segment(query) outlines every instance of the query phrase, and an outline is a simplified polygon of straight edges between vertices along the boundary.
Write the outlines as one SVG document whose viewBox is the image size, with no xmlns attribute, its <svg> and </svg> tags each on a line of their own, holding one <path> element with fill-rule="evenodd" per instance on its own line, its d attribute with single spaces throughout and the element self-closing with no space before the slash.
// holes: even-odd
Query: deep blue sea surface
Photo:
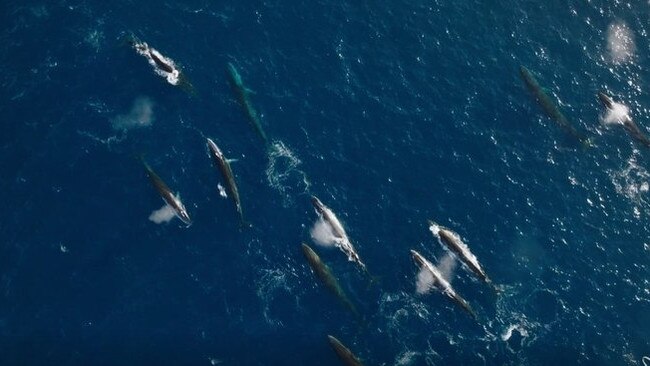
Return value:
<svg viewBox="0 0 650 366">
<path fill-rule="evenodd" d="M 339 365 L 325 335 L 334 335 L 368 365 L 639 365 L 650 352 L 650 152 L 619 127 L 603 124 L 596 92 L 604 90 L 628 106 L 641 131 L 650 125 L 649 3 L 640 1 L 329 1 L 24 1 L 0 2 L 0 192 L 0 365 Z M 416 294 L 417 268 L 408 251 L 413 248 L 435 263 L 447 254 L 426 224 L 429 218 L 459 233 L 501 291 L 497 295 L 459 263 L 448 274 L 453 287 L 478 312 L 478 322 L 439 292 Z M 315 194 L 338 215 L 376 284 L 337 249 L 314 244 L 309 231 L 318 217 L 309 199 Z M 178 219 L 158 225 L 147 218 L 163 205 L 139 159 L 141 155 L 183 201 L 194 222 L 187 228 Z M 531 71 L 576 129 L 592 137 L 590 148 L 577 143 L 546 115 L 518 75 L 521 64 Z M 233 162 L 245 218 L 253 227 L 242 229 L 232 201 L 220 196 L 217 184 L 226 185 L 207 154 L 206 137 L 214 139 Z M 174 60 L 196 89 L 195 96 L 169 84 L 127 42 L 132 35 Z M 301 242 L 309 243 L 327 263 L 362 316 L 354 317 L 316 277 L 301 252 Z M 238 68 L 270 141 L 265 145 L 256 134 L 233 93 L 225 68 L 229 62 Z"/>
</svg>

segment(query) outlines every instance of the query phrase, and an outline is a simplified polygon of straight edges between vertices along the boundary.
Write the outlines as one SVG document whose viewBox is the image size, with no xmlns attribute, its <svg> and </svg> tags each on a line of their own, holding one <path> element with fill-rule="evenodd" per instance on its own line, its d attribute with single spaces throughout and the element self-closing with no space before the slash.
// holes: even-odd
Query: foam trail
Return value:
<svg viewBox="0 0 650 366">
<path fill-rule="evenodd" d="M 457 263 L 455 259 L 453 254 L 447 252 L 443 258 L 439 260 L 436 266 L 440 272 L 443 277 L 450 283 L 452 282 L 453 276 Z"/>
<path fill-rule="evenodd" d="M 154 105 L 153 101 L 149 97 L 142 96 L 135 99 L 129 114 L 118 115 L 111 120 L 112 127 L 116 130 L 127 130 L 135 128 L 150 126 L 154 119 L 153 109 Z"/>
<path fill-rule="evenodd" d="M 305 172 L 300 169 L 302 162 L 294 152 L 281 141 L 273 141 L 268 150 L 268 164 L 265 171 L 267 180 L 270 186 L 274 189 L 279 192 L 283 200 L 283 206 L 287 207 L 293 203 L 292 197 L 309 192 L 310 183 Z"/>
<path fill-rule="evenodd" d="M 523 325 L 518 324 L 516 325 L 510 325 L 506 330 L 501 336 L 502 341 L 508 341 L 511 337 L 513 335 L 513 331 L 517 331 L 520 335 L 520 336 L 525 338 L 529 336 L 528 332 Z"/>
<path fill-rule="evenodd" d="M 314 224 L 310 230 L 310 234 L 313 240 L 318 244 L 322 246 L 331 247 L 336 246 L 337 238 L 334 234 L 333 230 L 330 224 L 326 222 L 323 218 L 319 218 Z"/>
<path fill-rule="evenodd" d="M 433 276 L 430 271 L 423 267 L 418 273 L 416 284 L 416 290 L 418 294 L 424 294 L 428 292 L 433 286 L 435 281 Z"/>
<path fill-rule="evenodd" d="M 416 361 L 415 358 L 420 355 L 420 353 L 412 351 L 407 350 L 402 353 L 396 357 L 396 360 L 395 365 L 400 366 L 412 365 Z"/>
<path fill-rule="evenodd" d="M 611 109 L 607 109 L 607 110 L 604 114 L 601 119 L 604 124 L 623 124 L 625 119 L 628 118 L 629 112 L 628 107 L 623 104 L 614 102 Z"/>
<path fill-rule="evenodd" d="M 634 56 L 636 49 L 636 47 L 632 31 L 623 21 L 617 21 L 610 24 L 607 30 L 607 48 L 609 52 L 609 57 L 612 63 L 617 64 L 621 64 L 626 62 Z"/>
<path fill-rule="evenodd" d="M 163 207 L 157 210 L 153 211 L 148 219 L 157 224 L 165 223 L 171 221 L 175 216 L 175 212 L 173 208 L 166 204 Z"/>
</svg>

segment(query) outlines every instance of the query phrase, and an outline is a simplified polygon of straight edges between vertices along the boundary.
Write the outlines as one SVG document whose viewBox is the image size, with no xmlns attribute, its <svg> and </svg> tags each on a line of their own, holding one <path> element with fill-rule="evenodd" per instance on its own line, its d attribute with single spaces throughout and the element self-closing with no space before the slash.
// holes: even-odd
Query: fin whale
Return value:
<svg viewBox="0 0 650 366">
<path fill-rule="evenodd" d="M 428 220 L 429 228 L 432 233 L 440 238 L 440 242 L 460 259 L 463 264 L 470 270 L 481 280 L 492 287 L 494 286 L 492 282 L 488 277 L 475 255 L 470 251 L 468 246 L 463 242 L 457 234 L 446 228 L 440 226 L 431 220 Z"/>
<path fill-rule="evenodd" d="M 235 94 L 239 103 L 243 109 L 248 119 L 253 125 L 256 131 L 265 143 L 268 139 L 262 126 L 260 118 L 250 99 L 250 95 L 251 91 L 245 86 L 241 77 L 235 66 L 230 61 L 227 65 L 227 69 L 228 75 L 233 91 Z"/>
<path fill-rule="evenodd" d="M 358 264 L 363 270 L 367 272 L 367 269 L 365 265 L 361 260 L 357 252 L 351 242 L 341 223 L 331 209 L 323 204 L 316 196 L 312 196 L 311 199 L 312 204 L 320 217 L 331 227 L 336 238 L 335 242 L 337 247 L 347 255 L 349 260 Z"/>
<path fill-rule="evenodd" d="M 363 363 L 345 346 L 336 338 L 332 335 L 328 335 L 328 339 L 330 344 L 342 362 L 347 366 L 363 366 Z"/>
<path fill-rule="evenodd" d="M 582 133 L 575 129 L 562 112 L 557 104 L 538 82 L 532 73 L 525 66 L 520 66 L 520 75 L 529 91 L 530 91 L 546 114 L 560 126 L 564 131 L 584 144 L 590 144 L 589 139 Z"/>
<path fill-rule="evenodd" d="M 617 121 L 620 122 L 632 138 L 646 147 L 650 147 L 650 140 L 641 130 L 638 126 L 632 119 L 628 113 L 626 113 Z M 613 111 L 617 108 L 617 104 L 621 106 L 622 109 L 626 107 L 614 102 L 612 98 L 603 92 L 601 90 L 598 94 L 599 99 L 605 108 L 609 111 Z"/>
<path fill-rule="evenodd" d="M 415 250 L 411 250 L 412 257 L 420 269 L 420 273 L 424 274 L 433 281 L 428 285 L 436 288 L 447 297 L 466 311 L 475 319 L 477 319 L 477 315 L 468 303 L 459 295 L 455 291 L 451 286 L 451 284 L 446 280 L 435 266 Z"/>
<path fill-rule="evenodd" d="M 223 153 L 212 139 L 207 138 L 207 143 L 211 157 L 215 165 L 217 166 L 226 182 L 227 189 L 234 203 L 241 222 L 243 222 L 243 213 L 239 193 L 230 164 Z"/>
<path fill-rule="evenodd" d="M 152 184 L 160 195 L 165 203 L 173 209 L 175 215 L 184 223 L 189 226 L 192 222 L 188 213 L 179 196 L 174 194 L 164 181 L 160 178 L 144 159 L 141 159 L 147 174 Z"/>
<path fill-rule="evenodd" d="M 303 242 L 302 247 L 302 251 L 310 266 L 316 275 L 330 291 L 334 293 L 341 302 L 353 313 L 357 316 L 360 316 L 355 306 L 349 299 L 328 266 L 324 263 L 314 250 Z"/>
<path fill-rule="evenodd" d="M 138 54 L 146 58 L 149 64 L 153 67 L 156 74 L 166 79 L 169 84 L 180 87 L 180 88 L 193 95 L 195 92 L 194 88 L 183 72 L 177 67 L 174 61 L 160 53 L 159 51 L 132 35 L 128 40 L 129 44 L 135 49 Z"/>
</svg>

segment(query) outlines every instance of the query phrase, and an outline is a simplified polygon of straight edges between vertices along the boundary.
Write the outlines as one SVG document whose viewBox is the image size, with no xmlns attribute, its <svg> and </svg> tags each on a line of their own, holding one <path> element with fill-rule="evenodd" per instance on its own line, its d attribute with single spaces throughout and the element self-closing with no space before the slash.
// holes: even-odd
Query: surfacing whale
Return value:
<svg viewBox="0 0 650 366">
<path fill-rule="evenodd" d="M 436 266 L 435 266 L 415 250 L 411 250 L 412 257 L 418 266 L 420 270 L 418 274 L 418 281 L 417 285 L 419 293 L 425 293 L 429 292 L 431 288 L 435 288 L 445 295 L 471 315 L 475 319 L 477 319 L 476 314 L 468 303 L 459 295 L 455 291 L 447 280 L 443 276 Z"/>
<path fill-rule="evenodd" d="M 231 167 L 230 162 L 212 139 L 207 138 L 207 143 L 209 151 L 214 163 L 219 169 L 223 177 L 226 182 L 226 186 L 231 197 L 236 207 L 241 222 L 243 223 L 243 213 L 239 193 Z"/>
<path fill-rule="evenodd" d="M 188 226 L 190 226 L 192 222 L 189 215 L 178 194 L 174 194 L 164 181 L 157 175 L 144 159 L 141 159 L 147 174 L 151 182 L 166 204 L 173 209 L 174 214 L 183 222 Z"/>
<path fill-rule="evenodd" d="M 470 250 L 468 246 L 463 242 L 458 234 L 445 227 L 440 226 L 431 220 L 429 220 L 429 229 L 433 235 L 438 237 L 443 246 L 444 246 L 454 253 L 457 258 L 482 281 L 494 288 L 492 281 L 488 277 L 475 255 Z"/>
<path fill-rule="evenodd" d="M 194 88 L 185 75 L 177 66 L 173 60 L 163 55 L 157 50 L 150 46 L 145 42 L 141 41 L 134 36 L 130 36 L 129 42 L 138 54 L 146 58 L 149 64 L 153 67 L 156 74 L 166 79 L 169 84 L 180 87 L 182 89 L 191 94 L 195 94 Z"/>
<path fill-rule="evenodd" d="M 622 104 L 614 102 L 612 98 L 603 92 L 602 91 L 598 93 L 598 98 L 606 109 L 605 113 L 602 117 L 604 122 L 611 123 L 611 122 L 621 124 L 626 130 L 632 138 L 646 147 L 650 147 L 650 139 L 646 136 L 632 119 L 626 106 Z"/>
<path fill-rule="evenodd" d="M 311 199 L 313 205 L 319 215 L 331 228 L 334 235 L 334 241 L 336 246 L 347 255 L 348 259 L 349 260 L 358 264 L 363 270 L 367 272 L 366 266 L 361 260 L 350 240 L 341 223 L 331 209 L 323 204 L 316 196 L 312 196 Z"/>
</svg>

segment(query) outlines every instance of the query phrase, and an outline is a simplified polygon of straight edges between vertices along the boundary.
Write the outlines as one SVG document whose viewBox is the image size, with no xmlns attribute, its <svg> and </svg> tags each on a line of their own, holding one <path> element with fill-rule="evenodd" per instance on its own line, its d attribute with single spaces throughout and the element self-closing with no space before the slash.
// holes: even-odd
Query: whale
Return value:
<svg viewBox="0 0 650 366">
<path fill-rule="evenodd" d="M 153 67 L 156 74 L 166 79 L 169 84 L 176 86 L 191 94 L 195 94 L 195 89 L 182 71 L 178 68 L 173 60 L 163 55 L 157 50 L 134 36 L 130 36 L 128 41 L 138 54 L 146 58 L 149 64 Z"/>
<path fill-rule="evenodd" d="M 265 143 L 267 140 L 267 136 L 262 126 L 260 118 L 250 99 L 251 92 L 244 84 L 241 76 L 235 66 L 230 61 L 227 65 L 227 72 L 233 91 L 247 118 L 253 125 L 257 133 Z"/>
<path fill-rule="evenodd" d="M 239 193 L 229 161 L 220 149 L 212 139 L 207 138 L 207 144 L 209 149 L 209 153 L 212 158 L 214 164 L 217 166 L 226 182 L 226 186 L 231 197 L 234 203 L 240 219 L 240 222 L 243 222 L 243 213 Z"/>
<path fill-rule="evenodd" d="M 328 339 L 331 346 L 334 350 L 344 365 L 351 366 L 362 366 L 363 364 L 353 353 L 336 338 L 332 335 L 328 335 Z"/>
<path fill-rule="evenodd" d="M 617 122 L 621 123 L 628 133 L 632 138 L 646 147 L 650 147 L 650 139 L 646 136 L 632 119 L 629 114 L 630 113 L 626 113 L 617 120 Z M 601 102 L 605 108 L 609 111 L 614 111 L 617 107 L 617 103 L 615 103 L 611 97 L 604 93 L 603 91 L 598 92 L 598 97 Z M 618 104 L 622 108 L 627 108 L 619 104 Z"/>
<path fill-rule="evenodd" d="M 476 314 L 467 301 L 455 292 L 450 283 L 446 280 L 435 266 L 415 250 L 410 250 L 412 257 L 420 269 L 418 276 L 418 288 L 421 285 L 426 286 L 424 293 L 428 292 L 432 287 L 436 288 L 468 313 L 475 319 L 477 319 Z"/>
<path fill-rule="evenodd" d="M 546 114 L 560 126 L 565 132 L 584 144 L 590 144 L 589 139 L 582 133 L 575 129 L 564 115 L 557 104 L 538 82 L 532 73 L 525 66 L 520 66 L 520 75 L 528 89 Z"/>
<path fill-rule="evenodd" d="M 324 263 L 315 251 L 305 243 L 302 243 L 302 251 L 310 266 L 316 275 L 327 288 L 336 295 L 343 305 L 345 305 L 351 312 L 357 316 L 360 316 L 355 306 L 349 299 L 328 266 Z"/>
<path fill-rule="evenodd" d="M 159 55 L 159 53 L 154 50 L 150 49 L 148 49 L 149 54 L 158 68 L 168 73 L 173 73 L 175 70 L 174 66 L 162 60 L 161 55 Z"/>
<path fill-rule="evenodd" d="M 363 270 L 367 272 L 366 265 L 361 260 L 357 252 L 351 242 L 340 221 L 331 209 L 323 204 L 316 196 L 312 196 L 311 199 L 312 204 L 318 214 L 332 229 L 335 239 L 335 245 L 347 255 L 349 261 L 357 263 Z"/>
<path fill-rule="evenodd" d="M 448 249 L 455 254 L 457 258 L 481 280 L 487 284 L 493 287 L 493 283 L 488 277 L 475 255 L 470 250 L 468 246 L 460 239 L 459 235 L 446 228 L 440 226 L 431 220 L 428 220 L 429 228 L 432 233 L 440 238 L 440 242 Z"/>
<path fill-rule="evenodd" d="M 155 172 L 143 158 L 142 162 L 145 168 L 147 174 L 152 184 L 160 195 L 165 203 L 172 208 L 175 215 L 177 217 L 188 226 L 192 223 L 189 215 L 178 194 L 174 194 L 168 186 Z"/>
</svg>

